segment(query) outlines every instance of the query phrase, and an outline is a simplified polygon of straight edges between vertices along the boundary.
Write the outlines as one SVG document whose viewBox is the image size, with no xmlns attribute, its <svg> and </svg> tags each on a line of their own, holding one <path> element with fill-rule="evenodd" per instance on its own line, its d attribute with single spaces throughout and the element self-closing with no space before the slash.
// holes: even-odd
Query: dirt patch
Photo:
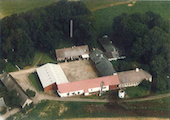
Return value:
<svg viewBox="0 0 170 120">
<path fill-rule="evenodd" d="M 70 82 L 72 82 L 76 81 L 90 79 L 99 77 L 98 76 L 98 75 L 91 61 L 89 60 L 77 60 L 79 61 L 74 61 L 62 63 L 59 63 L 59 64 L 62 68 L 67 78 Z"/>
<path fill-rule="evenodd" d="M 62 104 L 61 103 L 59 110 L 58 116 L 61 116 L 62 113 L 68 110 L 68 107 L 66 107 Z"/>
<path fill-rule="evenodd" d="M 132 1 L 122 1 L 124 2 L 119 2 L 111 4 L 105 5 L 100 6 L 93 9 L 90 11 L 95 11 L 101 9 L 110 7 L 124 4 L 130 3 Z"/>
<path fill-rule="evenodd" d="M 136 3 L 136 1 L 132 1 L 132 3 L 129 3 L 128 6 L 131 7 Z"/>
</svg>

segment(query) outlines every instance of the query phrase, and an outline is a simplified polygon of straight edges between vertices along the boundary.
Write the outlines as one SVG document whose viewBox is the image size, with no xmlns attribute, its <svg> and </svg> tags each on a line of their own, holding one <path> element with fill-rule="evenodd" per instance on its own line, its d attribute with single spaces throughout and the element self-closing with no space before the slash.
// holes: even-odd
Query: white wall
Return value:
<svg viewBox="0 0 170 120">
<path fill-rule="evenodd" d="M 29 99 L 27 99 L 23 105 L 22 108 L 26 107 L 24 106 L 27 105 L 28 105 L 32 103 L 33 101 Z"/>
<path fill-rule="evenodd" d="M 133 83 L 129 83 L 119 84 L 119 88 L 126 87 L 138 86 L 140 83 L 141 82 L 137 82 Z"/>
<path fill-rule="evenodd" d="M 60 93 L 57 89 L 57 91 L 61 98 L 62 97 L 68 97 L 78 95 L 84 94 L 84 90 L 75 91 L 64 93 Z"/>
<path fill-rule="evenodd" d="M 101 87 L 95 87 L 97 88 L 92 88 L 88 89 L 89 93 L 96 92 L 100 91 L 101 89 Z M 103 86 L 103 91 L 109 91 L 109 86 Z"/>
</svg>

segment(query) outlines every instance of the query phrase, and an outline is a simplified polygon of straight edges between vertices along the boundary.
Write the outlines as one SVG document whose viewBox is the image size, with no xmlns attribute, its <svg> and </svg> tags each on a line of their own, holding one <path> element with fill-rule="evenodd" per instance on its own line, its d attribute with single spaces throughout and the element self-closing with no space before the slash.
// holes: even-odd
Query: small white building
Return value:
<svg viewBox="0 0 170 120">
<path fill-rule="evenodd" d="M 118 94 L 119 98 L 124 98 L 125 96 L 125 91 L 123 90 L 119 90 Z"/>
</svg>

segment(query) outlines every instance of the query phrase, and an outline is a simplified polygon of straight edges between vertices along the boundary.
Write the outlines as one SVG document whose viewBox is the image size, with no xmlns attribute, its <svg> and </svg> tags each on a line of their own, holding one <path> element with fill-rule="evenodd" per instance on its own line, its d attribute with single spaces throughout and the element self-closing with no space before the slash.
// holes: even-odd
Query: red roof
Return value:
<svg viewBox="0 0 170 120">
<path fill-rule="evenodd" d="M 89 92 L 88 91 L 88 89 L 93 88 L 100 87 L 102 81 L 103 82 L 104 82 L 103 86 L 113 85 L 117 85 L 119 84 L 119 80 L 118 75 L 110 75 L 112 76 L 101 77 L 92 79 L 77 81 L 68 83 L 60 84 L 58 85 L 58 89 L 60 93 L 65 93 L 75 91 L 81 90 L 85 90 L 85 93 Z"/>
</svg>

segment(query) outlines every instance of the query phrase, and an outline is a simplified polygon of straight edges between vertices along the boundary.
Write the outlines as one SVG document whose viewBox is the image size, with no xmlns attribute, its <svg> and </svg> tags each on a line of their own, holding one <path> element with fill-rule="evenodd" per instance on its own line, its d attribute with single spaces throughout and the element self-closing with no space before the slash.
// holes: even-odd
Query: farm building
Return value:
<svg viewBox="0 0 170 120">
<path fill-rule="evenodd" d="M 85 80 L 69 81 L 65 75 L 60 65 L 49 63 L 46 64 L 36 69 L 38 75 L 42 85 L 44 89 L 44 91 L 57 90 L 58 94 L 62 97 L 84 94 L 84 95 L 88 95 L 91 93 L 99 91 L 102 89 L 102 91 L 107 91 L 113 89 L 117 89 L 118 84 L 119 86 L 119 81 L 118 76 L 117 74 L 104 77 L 99 77 Z"/>
<path fill-rule="evenodd" d="M 112 74 L 116 73 L 116 71 L 113 66 L 107 59 L 106 57 L 101 50 L 97 49 L 95 49 L 91 52 L 90 53 L 90 58 L 91 60 L 94 64 L 97 70 L 101 76 L 105 76 L 114 75 Z"/>
<path fill-rule="evenodd" d="M 116 60 L 119 58 L 119 54 L 117 49 L 116 49 L 114 45 L 113 47 L 112 41 L 109 40 L 111 39 L 107 38 L 109 37 L 105 35 L 103 38 L 98 39 L 98 40 L 102 47 L 103 47 L 105 56 L 107 57 L 109 61 Z"/>
<path fill-rule="evenodd" d="M 29 99 L 29 98 L 26 94 L 25 92 L 21 87 L 15 80 L 11 75 L 5 72 L 4 72 L 0 79 L 1 79 L 2 82 L 6 87 L 8 91 L 16 90 L 18 97 L 19 95 L 20 100 L 20 104 L 23 109 L 25 106 L 26 105 L 28 105 L 33 102 L 31 101 L 33 100 Z"/>
<path fill-rule="evenodd" d="M 89 50 L 88 45 L 84 45 L 82 46 L 74 46 L 70 48 L 57 49 L 55 50 L 57 59 L 57 61 L 60 61 L 69 59 L 74 60 L 72 59 L 81 58 L 79 57 L 87 59 L 89 58 Z"/>
<path fill-rule="evenodd" d="M 57 85 L 65 83 L 68 83 L 69 82 L 66 77 L 60 65 L 49 63 L 46 64 L 36 69 L 38 75 L 44 90 L 45 91 L 53 90 L 57 90 Z"/>
<path fill-rule="evenodd" d="M 92 79 L 77 81 L 69 83 L 66 83 L 58 85 L 58 91 L 57 89 L 58 94 L 62 97 L 66 97 L 71 96 L 85 94 L 83 95 L 88 95 L 95 92 L 103 91 L 107 91 L 115 89 L 117 89 L 117 87 L 119 84 L 119 80 L 118 75 L 110 75 L 112 76 L 101 77 Z"/>
<path fill-rule="evenodd" d="M 117 73 L 120 81 L 119 88 L 128 87 L 134 86 L 138 86 L 142 80 L 146 79 L 147 80 L 151 82 L 152 82 L 152 76 L 147 72 L 142 69 L 136 68 L 136 70 L 134 70 L 119 72 Z"/>
</svg>

